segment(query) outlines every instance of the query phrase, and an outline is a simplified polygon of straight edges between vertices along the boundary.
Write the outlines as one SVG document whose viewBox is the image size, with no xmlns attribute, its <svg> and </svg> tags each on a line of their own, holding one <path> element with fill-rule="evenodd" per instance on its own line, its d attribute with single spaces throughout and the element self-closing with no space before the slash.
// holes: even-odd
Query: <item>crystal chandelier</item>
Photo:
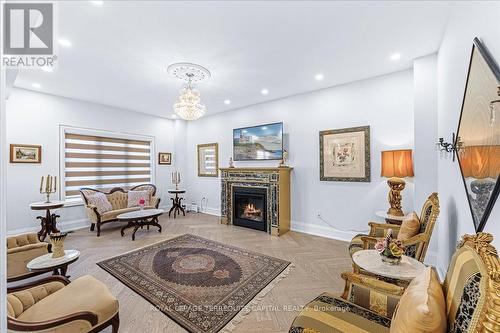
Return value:
<svg viewBox="0 0 500 333">
<path fill-rule="evenodd" d="M 202 66 L 189 63 L 176 63 L 178 64 L 173 64 L 168 67 L 168 70 L 173 76 L 188 83 L 186 85 L 180 92 L 180 94 L 177 100 L 173 105 L 174 111 L 181 119 L 188 120 L 197 120 L 205 114 L 205 107 L 201 102 L 199 90 L 193 89 L 192 84 L 196 82 L 200 82 L 209 78 L 210 78 L 210 72 Z"/>
</svg>

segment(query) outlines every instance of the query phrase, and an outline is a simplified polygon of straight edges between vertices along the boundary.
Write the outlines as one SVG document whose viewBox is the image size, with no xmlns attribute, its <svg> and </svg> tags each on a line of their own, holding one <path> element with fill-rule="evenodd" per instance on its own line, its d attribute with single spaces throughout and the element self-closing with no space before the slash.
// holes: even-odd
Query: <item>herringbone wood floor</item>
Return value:
<svg viewBox="0 0 500 333">
<path fill-rule="evenodd" d="M 340 272 L 351 269 L 351 261 L 347 250 L 348 243 L 294 232 L 290 232 L 278 238 L 265 233 L 240 227 L 221 225 L 218 217 L 202 214 L 190 214 L 175 219 L 162 216 L 159 221 L 163 228 L 162 233 L 158 233 L 156 228 L 138 230 L 135 242 L 130 239 L 132 228 L 126 231 L 125 237 L 120 236 L 120 223 L 113 223 L 103 226 L 100 238 L 87 229 L 77 230 L 66 239 L 65 247 L 79 249 L 82 253 L 78 261 L 71 265 L 68 270 L 72 280 L 86 274 L 90 274 L 104 282 L 118 299 L 120 304 L 120 332 L 146 333 L 159 332 L 187 332 L 163 313 L 152 310 L 148 302 L 95 264 L 101 260 L 163 240 L 187 233 L 193 234 L 235 246 L 259 252 L 290 261 L 295 265 L 290 275 L 276 285 L 250 314 L 245 317 L 236 327 L 234 332 L 256 333 L 271 332 L 287 332 L 292 321 L 302 305 L 324 291 L 330 291 L 340 294 L 343 288 L 343 281 L 340 277 Z"/>
</svg>

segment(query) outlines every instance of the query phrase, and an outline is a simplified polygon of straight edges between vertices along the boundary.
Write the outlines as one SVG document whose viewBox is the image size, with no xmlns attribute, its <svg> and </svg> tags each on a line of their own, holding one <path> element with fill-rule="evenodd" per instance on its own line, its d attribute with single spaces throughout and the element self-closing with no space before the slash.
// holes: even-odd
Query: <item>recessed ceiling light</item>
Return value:
<svg viewBox="0 0 500 333">
<path fill-rule="evenodd" d="M 224 104 L 229 105 L 231 104 L 231 101 L 229 99 L 225 99 L 224 102 Z"/>
<path fill-rule="evenodd" d="M 393 53 L 390 57 L 390 59 L 394 61 L 395 60 L 399 60 L 401 58 L 401 54 L 399 53 Z"/>
<path fill-rule="evenodd" d="M 261 90 L 261 94 L 266 95 L 268 95 L 269 92 L 267 88 L 266 90 L 265 88 Z"/>
<path fill-rule="evenodd" d="M 315 80 L 320 81 L 324 79 L 324 74 L 320 73 L 318 73 L 314 76 Z"/>
<path fill-rule="evenodd" d="M 53 72 L 53 68 L 49 66 L 44 66 L 39 68 L 42 69 L 40 70 L 47 72 Z"/>
<path fill-rule="evenodd" d="M 95 5 L 97 6 L 101 6 L 103 5 L 103 1 L 101 0 L 91 0 L 90 2 Z"/>
<path fill-rule="evenodd" d="M 42 86 L 38 83 L 33 83 L 32 86 L 33 88 L 40 89 L 41 87 Z"/>
<path fill-rule="evenodd" d="M 67 39 L 63 38 L 59 38 L 58 41 L 58 43 L 62 46 L 67 47 L 71 47 L 72 45 L 72 43 Z"/>
</svg>

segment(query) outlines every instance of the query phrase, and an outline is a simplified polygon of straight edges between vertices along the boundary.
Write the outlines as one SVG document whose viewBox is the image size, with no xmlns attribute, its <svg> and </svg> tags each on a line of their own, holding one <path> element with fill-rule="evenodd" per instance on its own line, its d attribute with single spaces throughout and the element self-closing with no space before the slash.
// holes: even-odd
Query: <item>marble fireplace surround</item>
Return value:
<svg viewBox="0 0 500 333">
<path fill-rule="evenodd" d="M 241 187 L 262 188 L 266 189 L 267 197 L 267 233 L 278 236 L 287 232 L 290 228 L 291 209 L 290 202 L 290 176 L 292 169 L 291 167 L 277 167 L 275 168 L 221 168 L 221 223 L 226 224 L 232 224 L 233 216 L 233 191 L 235 187 Z"/>
</svg>

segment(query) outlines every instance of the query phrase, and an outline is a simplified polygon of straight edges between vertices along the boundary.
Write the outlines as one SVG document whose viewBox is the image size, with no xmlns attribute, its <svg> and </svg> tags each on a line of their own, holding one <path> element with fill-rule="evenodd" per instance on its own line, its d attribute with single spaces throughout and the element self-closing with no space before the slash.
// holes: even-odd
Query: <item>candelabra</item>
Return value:
<svg viewBox="0 0 500 333">
<path fill-rule="evenodd" d="M 47 175 L 46 177 L 42 176 L 41 178 L 40 187 L 40 193 L 46 195 L 46 199 L 45 203 L 50 203 L 50 195 L 56 192 L 57 190 L 57 176 L 53 176 Z"/>
<path fill-rule="evenodd" d="M 178 185 L 181 181 L 181 177 L 179 172 L 177 171 L 173 172 L 172 173 L 171 180 L 172 182 L 175 186 L 175 190 L 178 190 Z"/>
<path fill-rule="evenodd" d="M 452 142 L 446 142 L 445 143 L 444 138 L 439 138 L 438 144 L 437 142 L 436 144 L 436 148 L 438 151 L 443 152 L 447 154 L 451 153 L 452 155 L 452 159 L 454 162 L 456 156 L 460 151 L 463 147 L 463 142 L 460 141 L 460 137 L 456 137 L 454 132 L 453 134 L 452 132 Z"/>
</svg>

